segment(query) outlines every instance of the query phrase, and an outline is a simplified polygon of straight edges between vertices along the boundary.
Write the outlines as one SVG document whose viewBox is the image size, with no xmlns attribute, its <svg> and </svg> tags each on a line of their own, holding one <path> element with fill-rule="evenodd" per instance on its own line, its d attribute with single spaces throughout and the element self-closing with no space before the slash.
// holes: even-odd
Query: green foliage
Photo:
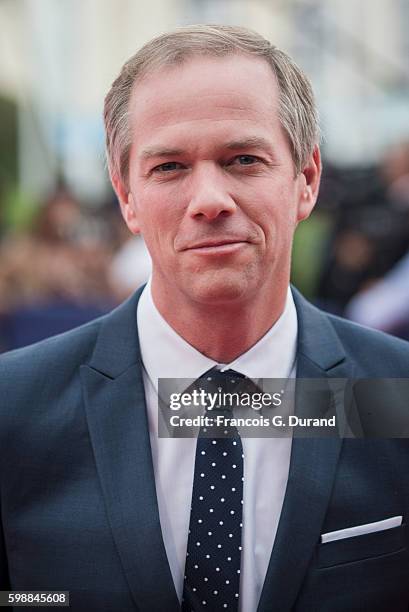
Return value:
<svg viewBox="0 0 409 612">
<path fill-rule="evenodd" d="M 5 185 L 16 183 L 17 177 L 17 107 L 15 103 L 7 99 L 0 97 L 0 192 L 3 191 Z"/>
<path fill-rule="evenodd" d="M 307 220 L 300 224 L 295 234 L 293 251 L 291 276 L 293 284 L 307 297 L 311 299 L 314 298 L 320 271 L 323 265 L 324 248 L 331 226 L 330 220 L 327 214 L 317 211 Z"/>
</svg>

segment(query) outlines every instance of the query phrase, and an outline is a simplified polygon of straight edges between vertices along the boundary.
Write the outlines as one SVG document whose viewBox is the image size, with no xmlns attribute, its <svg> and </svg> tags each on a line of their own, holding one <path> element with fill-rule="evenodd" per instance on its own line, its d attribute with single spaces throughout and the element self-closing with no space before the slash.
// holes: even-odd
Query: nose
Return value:
<svg viewBox="0 0 409 612">
<path fill-rule="evenodd" d="M 228 191 L 226 181 L 222 175 L 223 169 L 211 168 L 209 164 L 199 169 L 200 168 L 196 168 L 192 176 L 191 189 L 191 196 L 188 211 L 191 217 L 202 218 L 212 221 L 222 214 L 231 214 L 236 210 L 237 206 L 233 198 Z"/>
</svg>

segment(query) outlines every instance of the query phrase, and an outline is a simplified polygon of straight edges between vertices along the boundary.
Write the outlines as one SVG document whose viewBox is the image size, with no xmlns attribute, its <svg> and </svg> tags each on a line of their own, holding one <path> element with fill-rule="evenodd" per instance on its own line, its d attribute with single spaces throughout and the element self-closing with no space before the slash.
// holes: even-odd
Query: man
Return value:
<svg viewBox="0 0 409 612">
<path fill-rule="evenodd" d="M 73 610 L 131 610 L 167 612 L 182 610 L 303 611 L 409 610 L 409 565 L 407 536 L 409 452 L 406 440 L 276 439 L 241 438 L 236 429 L 227 440 L 163 439 L 157 436 L 157 378 L 198 378 L 227 371 L 231 378 L 291 378 L 406 377 L 409 363 L 408 344 L 321 313 L 289 287 L 291 243 L 296 225 L 310 214 L 317 197 L 321 169 L 316 112 L 309 82 L 292 60 L 260 36 L 243 28 L 198 25 L 166 34 L 148 43 L 125 65 L 105 100 L 105 117 L 110 175 L 130 232 L 143 234 L 153 262 L 151 283 L 111 314 L 76 330 L 2 358 L 1 492 L 2 516 L 1 583 L 3 589 L 70 590 Z M 217 448 L 226 449 L 208 467 L 211 477 L 199 468 Z M 208 495 L 218 504 L 209 508 Z M 303 396 L 295 409 L 303 411 Z"/>
</svg>

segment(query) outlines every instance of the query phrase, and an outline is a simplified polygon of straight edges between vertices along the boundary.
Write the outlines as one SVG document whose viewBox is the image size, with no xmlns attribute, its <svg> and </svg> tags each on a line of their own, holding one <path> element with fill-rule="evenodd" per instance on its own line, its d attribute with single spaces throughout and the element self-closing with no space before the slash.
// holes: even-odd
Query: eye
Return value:
<svg viewBox="0 0 409 612">
<path fill-rule="evenodd" d="M 165 173 L 181 169 L 183 166 L 181 163 L 177 162 L 166 162 L 164 163 L 159 165 L 153 168 L 152 172 Z"/>
<path fill-rule="evenodd" d="M 242 166 L 247 166 L 252 165 L 261 161 L 258 157 L 251 155 L 238 155 L 231 161 L 231 165 L 235 163 Z"/>
</svg>

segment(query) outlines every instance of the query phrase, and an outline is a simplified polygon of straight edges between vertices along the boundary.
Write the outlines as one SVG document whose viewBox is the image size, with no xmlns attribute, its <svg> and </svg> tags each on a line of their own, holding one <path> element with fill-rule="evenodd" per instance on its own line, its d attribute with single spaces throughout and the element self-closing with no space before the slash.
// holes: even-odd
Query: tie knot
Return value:
<svg viewBox="0 0 409 612">
<path fill-rule="evenodd" d="M 214 368 L 202 375 L 199 379 L 202 388 L 212 400 L 206 407 L 206 412 L 225 412 L 234 412 L 238 415 L 237 411 L 248 410 L 249 405 L 248 401 L 243 404 L 244 408 L 241 405 L 244 393 L 248 396 L 260 390 L 251 379 L 240 373 L 232 369 L 221 371 Z"/>
<path fill-rule="evenodd" d="M 204 386 L 210 392 L 217 392 L 223 394 L 241 393 L 243 390 L 243 384 L 248 379 L 242 374 L 231 369 L 223 371 L 213 368 L 200 377 L 200 380 L 203 380 Z M 232 411 L 232 406 L 227 404 L 222 398 L 213 409 L 228 411 Z"/>
<path fill-rule="evenodd" d="M 246 376 L 232 369 L 222 371 L 215 368 L 213 368 L 205 373 L 199 378 L 205 380 L 209 382 L 224 382 L 232 385 L 241 383 L 246 377 Z"/>
</svg>

